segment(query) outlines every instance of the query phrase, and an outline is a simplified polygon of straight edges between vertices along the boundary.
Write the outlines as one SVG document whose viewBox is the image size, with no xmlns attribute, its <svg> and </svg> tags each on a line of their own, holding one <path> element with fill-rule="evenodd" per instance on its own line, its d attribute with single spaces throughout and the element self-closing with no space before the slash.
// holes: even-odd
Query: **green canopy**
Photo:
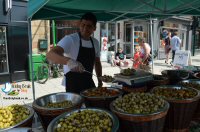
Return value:
<svg viewBox="0 0 200 132">
<path fill-rule="evenodd" d="M 98 20 L 103 21 L 113 21 L 130 18 L 128 19 L 142 18 L 156 17 L 178 15 L 191 15 L 196 16 L 194 15 L 200 16 L 200 0 L 28 0 L 28 14 L 29 18 L 36 19 L 70 19 L 72 20 L 76 19 L 80 19 L 80 16 L 86 12 L 93 12 L 97 16 Z"/>
</svg>

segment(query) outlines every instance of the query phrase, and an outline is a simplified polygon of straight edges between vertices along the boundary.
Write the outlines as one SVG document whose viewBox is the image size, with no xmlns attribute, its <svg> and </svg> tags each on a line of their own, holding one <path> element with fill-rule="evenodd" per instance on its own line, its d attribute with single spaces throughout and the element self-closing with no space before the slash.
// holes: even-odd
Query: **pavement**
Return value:
<svg viewBox="0 0 200 132">
<path fill-rule="evenodd" d="M 40 84 L 36 82 L 34 82 L 35 96 L 36 99 L 40 97 L 48 94 L 61 92 L 65 92 L 65 87 L 61 85 L 61 84 L 63 77 L 58 77 L 60 78 L 52 78 L 48 80 L 45 84 Z M 12 99 L 4 99 L 3 97 L 7 96 L 6 94 L 1 91 L 1 101 L 1 105 L 6 106 L 14 103 L 15 104 L 32 104 L 33 100 L 33 93 L 32 89 L 29 89 L 29 91 L 25 91 L 25 92 L 23 95 L 24 97 L 20 99 L 16 100 Z M 153 70 L 153 74 L 161 74 L 161 71 L 164 70 L 169 69 L 173 69 L 173 67 L 169 64 L 165 64 L 164 60 L 155 60 L 154 63 Z M 101 75 L 106 75 L 115 76 L 113 75 L 120 72 L 120 67 L 112 67 L 111 64 L 110 64 L 106 62 L 102 62 L 102 66 L 103 70 L 102 69 L 103 74 Z M 200 55 L 190 57 L 192 58 L 192 65 L 199 66 L 200 66 Z M 17 82 L 18 85 L 25 86 L 30 85 L 31 88 L 33 88 L 33 86 L 31 81 L 24 81 L 22 82 Z M 94 81 L 97 86 L 97 79 L 94 75 L 93 77 Z M 130 60 L 129 62 L 129 67 L 133 66 L 132 65 L 132 63 Z M 0 88 L 4 87 L 2 86 L 4 85 L 0 85 Z M 103 86 L 104 86 L 108 85 L 104 83 Z M 24 99 L 27 98 L 29 99 Z"/>
</svg>

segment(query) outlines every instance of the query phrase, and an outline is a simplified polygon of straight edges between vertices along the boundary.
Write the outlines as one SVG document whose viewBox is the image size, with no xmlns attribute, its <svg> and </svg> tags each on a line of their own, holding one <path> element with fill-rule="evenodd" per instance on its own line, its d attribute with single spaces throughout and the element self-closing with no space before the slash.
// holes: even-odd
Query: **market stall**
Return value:
<svg viewBox="0 0 200 132">
<path fill-rule="evenodd" d="M 59 111 L 61 115 L 53 119 L 46 129 L 48 132 L 55 131 L 97 131 L 116 132 L 119 130 L 123 132 L 123 130 L 130 131 L 161 132 L 165 130 L 171 130 L 175 131 L 180 130 L 189 130 L 189 126 L 192 120 L 191 114 L 180 127 L 174 126 L 174 124 L 164 124 L 165 120 L 170 118 L 174 111 L 170 109 L 171 103 L 174 103 L 178 102 L 182 104 L 180 109 L 183 109 L 185 106 L 189 105 L 191 109 L 190 113 L 194 113 L 196 109 L 200 96 L 199 91 L 193 88 L 181 87 L 183 86 L 176 87 L 167 86 L 151 90 L 151 93 L 139 93 L 142 91 L 123 91 L 129 93 L 121 97 L 121 94 L 117 94 L 120 98 L 113 100 L 110 104 L 111 111 L 98 108 L 93 108 L 77 109 L 77 107 L 66 111 L 61 111 L 65 108 L 72 108 L 74 104 L 73 100 L 79 100 L 83 97 L 67 94 L 61 98 L 58 94 L 48 95 L 39 99 L 35 99 L 36 103 L 41 109 L 34 108 L 39 114 L 46 113 L 50 109 L 54 112 L 55 109 Z M 89 11 L 94 12 L 99 21 L 116 21 L 122 19 L 146 18 L 151 20 L 150 24 L 152 28 L 152 18 L 169 16 L 174 15 L 200 15 L 199 8 L 200 1 L 196 0 L 192 1 L 186 0 L 181 1 L 177 0 L 163 1 L 149 1 L 145 0 L 137 1 L 126 0 L 120 1 L 119 0 L 113 1 L 108 1 L 102 0 L 98 1 L 88 0 L 84 1 L 78 0 L 69 1 L 61 0 L 56 1 L 50 0 L 42 0 L 40 1 L 30 0 L 28 9 L 29 18 L 29 22 L 34 19 L 79 19 L 82 14 Z M 123 71 L 114 77 L 115 81 L 122 82 L 122 87 L 128 87 L 129 89 L 142 88 L 136 86 L 148 86 L 148 82 L 155 81 L 164 80 L 167 78 L 157 78 L 151 73 L 144 71 L 133 70 L 130 74 Z M 113 93 L 112 89 L 108 89 L 99 92 L 92 91 L 94 96 L 113 97 L 107 93 Z M 20 127 L 21 120 L 13 125 L 4 126 L 1 128 L 9 129 L 16 127 Z M 185 71 L 189 75 L 188 70 L 183 71 L 175 70 L 179 72 L 176 77 L 181 77 L 179 81 L 187 78 L 182 78 L 182 74 L 185 77 Z M 170 71 L 162 74 L 169 79 L 171 79 Z M 31 48 L 31 28 L 29 26 L 29 39 L 30 45 Z M 199 73 L 191 75 L 199 80 Z M 27 112 L 30 117 L 31 110 L 26 109 Z M 34 83 L 33 81 L 33 94 L 35 98 Z M 149 89 L 143 89 L 142 92 L 147 92 Z M 162 84 L 157 82 L 154 86 Z M 141 72 L 145 76 L 139 76 Z M 33 51 L 30 47 L 30 53 Z M 52 96 L 54 97 L 47 98 L 47 97 Z M 105 98 L 101 99 L 105 101 Z M 70 101 L 68 102 L 62 102 L 64 101 Z M 187 105 L 183 104 L 187 102 Z M 27 119 L 27 116 L 23 118 Z M 66 105 L 66 103 L 71 105 Z"/>
</svg>

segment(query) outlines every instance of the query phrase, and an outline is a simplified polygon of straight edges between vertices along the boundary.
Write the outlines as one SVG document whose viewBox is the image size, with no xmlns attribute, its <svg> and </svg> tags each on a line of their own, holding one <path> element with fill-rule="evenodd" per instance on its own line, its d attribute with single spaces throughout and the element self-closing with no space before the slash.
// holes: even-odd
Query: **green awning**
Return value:
<svg viewBox="0 0 200 132">
<path fill-rule="evenodd" d="M 28 10 L 28 14 L 29 18 L 36 19 L 69 19 L 73 20 L 76 19 L 80 19 L 80 16 L 86 12 L 93 12 L 97 16 L 98 20 L 103 21 L 111 21 L 130 18 L 132 19 L 137 18 L 149 18 L 149 16 L 154 17 L 161 17 L 177 15 L 193 15 L 200 16 L 200 0 L 29 0 L 28 3 L 29 5 Z"/>
</svg>

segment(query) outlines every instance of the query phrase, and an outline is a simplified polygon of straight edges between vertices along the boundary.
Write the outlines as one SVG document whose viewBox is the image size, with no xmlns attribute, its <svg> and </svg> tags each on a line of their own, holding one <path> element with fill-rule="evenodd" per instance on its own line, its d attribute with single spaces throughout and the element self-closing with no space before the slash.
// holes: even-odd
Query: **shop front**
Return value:
<svg viewBox="0 0 200 132">
<path fill-rule="evenodd" d="M 148 30 L 149 32 L 148 23 L 145 21 L 128 21 L 126 22 L 125 20 L 124 25 L 123 33 L 124 31 L 123 43 L 123 47 L 125 54 L 126 52 L 127 58 L 129 58 L 133 57 L 134 51 L 134 47 L 137 45 L 139 45 L 138 41 L 139 37 L 145 38 L 144 39 L 146 43 L 149 43 L 149 37 Z"/>
<path fill-rule="evenodd" d="M 196 30 L 195 36 L 195 40 L 196 42 L 195 41 L 194 51 L 194 55 L 199 55 L 200 53 L 200 28 L 199 26 Z"/>
<path fill-rule="evenodd" d="M 28 37 L 28 32 L 27 11 L 27 1 L 17 1 L 13 0 L 11 3 L 10 0 L 4 1 L 6 0 L 0 0 L 0 53 L 0 84 L 7 82 L 10 82 L 22 80 L 27 80 L 28 74 L 28 56 L 29 52 Z"/>
<path fill-rule="evenodd" d="M 173 37 L 175 32 L 178 32 L 178 36 L 181 40 L 181 45 L 180 49 L 183 50 L 191 50 L 191 37 L 190 30 L 189 26 L 190 28 L 190 23 L 191 21 L 189 20 L 185 21 L 187 20 L 182 20 L 168 19 L 170 20 L 163 21 L 161 22 L 161 26 L 159 27 L 160 33 L 160 43 L 158 47 L 158 59 L 164 59 L 166 58 L 165 53 L 165 43 L 164 41 L 166 37 L 168 32 L 171 32 L 171 37 Z M 171 57 L 171 52 L 170 54 L 170 59 Z"/>
</svg>

